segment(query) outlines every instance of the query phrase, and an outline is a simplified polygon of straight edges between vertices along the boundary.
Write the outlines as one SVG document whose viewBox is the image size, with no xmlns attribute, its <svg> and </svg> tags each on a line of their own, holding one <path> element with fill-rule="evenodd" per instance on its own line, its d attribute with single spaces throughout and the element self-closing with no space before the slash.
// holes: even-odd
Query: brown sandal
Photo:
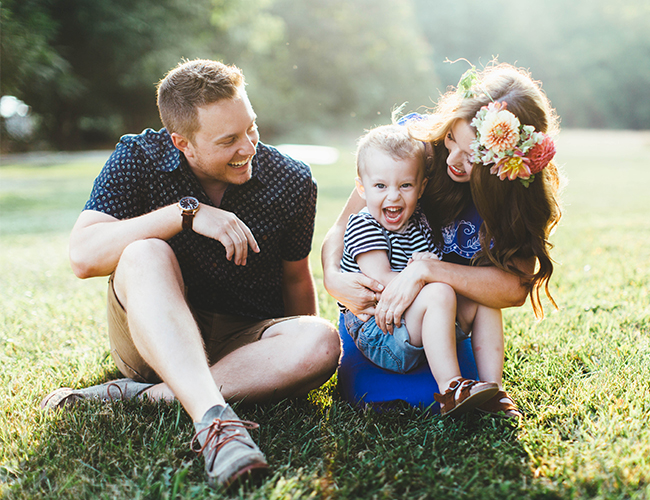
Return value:
<svg viewBox="0 0 650 500">
<path fill-rule="evenodd" d="M 523 417 L 522 413 L 519 411 L 511 397 L 508 395 L 506 391 L 498 391 L 493 397 L 476 408 L 481 412 L 501 417 L 518 419 Z"/>
<path fill-rule="evenodd" d="M 475 408 L 491 398 L 498 392 L 498 387 L 495 383 L 479 381 L 459 377 L 453 380 L 444 394 L 434 394 L 434 398 L 440 405 L 440 413 L 443 415 L 459 415 Z"/>
</svg>

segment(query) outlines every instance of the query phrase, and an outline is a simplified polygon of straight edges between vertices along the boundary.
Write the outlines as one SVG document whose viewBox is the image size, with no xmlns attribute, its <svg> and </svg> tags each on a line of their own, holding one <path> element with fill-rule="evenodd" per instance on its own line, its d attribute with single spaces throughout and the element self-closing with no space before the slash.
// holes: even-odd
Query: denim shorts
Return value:
<svg viewBox="0 0 650 500">
<path fill-rule="evenodd" d="M 409 342 L 410 338 L 404 320 L 400 327 L 394 329 L 393 334 L 384 333 L 377 325 L 374 317 L 365 322 L 356 317 L 353 313 L 347 310 L 344 316 L 345 326 L 358 348 L 367 359 L 382 368 L 399 373 L 405 373 L 424 363 L 426 359 L 423 348 L 414 346 Z"/>
</svg>

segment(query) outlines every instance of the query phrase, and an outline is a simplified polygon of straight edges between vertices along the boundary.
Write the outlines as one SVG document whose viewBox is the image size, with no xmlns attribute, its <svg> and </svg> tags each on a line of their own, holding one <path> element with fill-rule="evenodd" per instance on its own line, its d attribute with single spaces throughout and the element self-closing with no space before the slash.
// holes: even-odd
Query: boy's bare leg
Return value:
<svg viewBox="0 0 650 500">
<path fill-rule="evenodd" d="M 423 288 L 405 314 L 405 319 L 409 334 L 411 343 L 416 346 L 423 346 L 426 354 L 430 369 L 439 387 L 441 393 L 445 392 L 452 380 L 461 376 L 457 357 L 455 329 L 456 307 L 456 294 L 450 286 L 443 283 L 430 283 Z"/>
</svg>

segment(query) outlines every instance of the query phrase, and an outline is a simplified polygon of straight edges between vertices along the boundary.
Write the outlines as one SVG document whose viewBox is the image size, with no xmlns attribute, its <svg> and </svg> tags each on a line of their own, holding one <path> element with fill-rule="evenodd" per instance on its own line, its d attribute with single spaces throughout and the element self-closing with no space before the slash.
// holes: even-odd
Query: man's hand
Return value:
<svg viewBox="0 0 650 500">
<path fill-rule="evenodd" d="M 252 233 L 246 224 L 239 219 L 235 214 L 202 203 L 199 210 L 196 214 L 193 223 L 193 230 L 202 235 L 219 241 L 224 245 L 226 252 L 226 258 L 233 261 L 237 265 L 245 265 L 247 260 L 248 252 L 248 248 L 258 254 L 260 249 Z"/>
</svg>

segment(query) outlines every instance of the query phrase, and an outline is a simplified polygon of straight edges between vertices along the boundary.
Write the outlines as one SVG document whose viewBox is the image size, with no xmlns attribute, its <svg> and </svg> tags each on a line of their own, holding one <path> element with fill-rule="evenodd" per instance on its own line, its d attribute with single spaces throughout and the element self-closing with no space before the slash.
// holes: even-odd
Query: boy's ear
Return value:
<svg viewBox="0 0 650 500">
<path fill-rule="evenodd" d="M 422 182 L 420 189 L 420 191 L 418 197 L 418 201 L 422 196 L 423 194 L 425 189 L 428 182 L 428 178 L 426 177 L 425 177 Z"/>
<path fill-rule="evenodd" d="M 357 177 L 355 180 L 355 186 L 358 193 L 361 198 L 365 200 L 365 192 L 361 179 Z"/>
</svg>

